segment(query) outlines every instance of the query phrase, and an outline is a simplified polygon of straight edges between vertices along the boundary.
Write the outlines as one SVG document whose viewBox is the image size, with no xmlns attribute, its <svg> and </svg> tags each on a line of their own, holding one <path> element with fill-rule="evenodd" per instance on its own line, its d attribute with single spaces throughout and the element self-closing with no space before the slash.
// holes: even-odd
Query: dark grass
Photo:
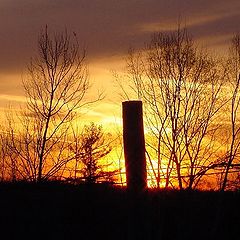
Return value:
<svg viewBox="0 0 240 240">
<path fill-rule="evenodd" d="M 23 183 L 4 183 L 0 184 L 0 225 L 1 229 L 0 236 L 6 236 L 0 239 L 109 239 L 117 240 L 120 239 L 167 239 L 209 239 L 213 240 L 218 239 L 240 239 L 240 192 L 227 192 L 223 193 L 217 192 L 183 191 L 149 190 L 140 194 L 134 194 L 123 189 L 104 184 L 92 185 L 73 185 L 56 182 L 37 184 Z"/>
</svg>

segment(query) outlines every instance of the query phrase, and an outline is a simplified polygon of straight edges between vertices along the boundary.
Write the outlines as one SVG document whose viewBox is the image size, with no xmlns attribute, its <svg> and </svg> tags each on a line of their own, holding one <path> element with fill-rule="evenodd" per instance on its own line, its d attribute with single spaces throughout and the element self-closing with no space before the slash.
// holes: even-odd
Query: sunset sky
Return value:
<svg viewBox="0 0 240 240">
<path fill-rule="evenodd" d="M 136 48 L 143 46 L 154 31 L 167 31 L 175 29 L 179 19 L 186 25 L 193 36 L 201 45 L 206 46 L 217 52 L 224 52 L 233 34 L 240 31 L 240 0 L 234 0 L 153 0 L 30 0 L 0 0 L 0 27 L 1 31 L 0 38 L 0 108 L 5 108 L 9 101 L 16 103 L 21 103 L 23 94 L 21 82 L 31 57 L 35 55 L 37 47 L 37 38 L 40 31 L 47 23 L 50 31 L 62 31 L 66 28 L 69 32 L 74 31 L 77 35 L 81 46 L 86 48 L 90 72 L 90 78 L 94 83 L 95 88 L 99 88 L 105 91 L 106 96 L 103 102 L 99 104 L 87 115 L 104 124 L 113 121 L 117 121 L 120 111 L 121 102 L 117 95 L 117 88 L 114 88 L 114 78 L 110 70 L 122 71 L 124 58 L 130 45 Z"/>
</svg>

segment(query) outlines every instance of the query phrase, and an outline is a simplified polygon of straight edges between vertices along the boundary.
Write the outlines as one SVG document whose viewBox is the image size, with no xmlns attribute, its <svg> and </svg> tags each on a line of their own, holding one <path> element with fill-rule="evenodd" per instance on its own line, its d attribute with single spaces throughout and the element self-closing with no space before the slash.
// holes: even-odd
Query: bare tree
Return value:
<svg viewBox="0 0 240 240">
<path fill-rule="evenodd" d="M 71 35 L 66 31 L 63 33 L 50 35 L 47 27 L 40 35 L 38 41 L 38 56 L 32 59 L 28 68 L 28 78 L 23 81 L 24 88 L 27 99 L 27 110 L 24 114 L 24 119 L 25 133 L 23 145 L 26 151 L 27 158 L 22 158 L 28 166 L 30 161 L 33 166 L 32 170 L 37 176 L 36 181 L 41 181 L 53 175 L 63 167 L 67 160 L 64 155 L 66 147 L 66 138 L 69 127 L 69 123 L 73 120 L 80 108 L 91 102 L 85 100 L 85 96 L 90 86 L 87 67 L 85 61 L 85 51 L 80 53 L 78 41 L 75 34 Z M 99 100 L 101 96 L 93 101 Z M 24 148 L 21 148 L 20 154 Z"/>
<path fill-rule="evenodd" d="M 150 166 L 157 183 L 157 187 L 160 187 L 160 183 L 165 181 L 165 187 L 174 186 L 177 184 L 180 189 L 185 187 L 192 188 L 196 186 L 205 170 L 207 166 L 214 166 L 214 144 L 215 132 L 218 128 L 216 117 L 223 104 L 220 97 L 225 71 L 220 72 L 219 63 L 212 58 L 207 54 L 195 47 L 194 43 L 187 30 L 179 27 L 177 31 L 170 33 L 157 33 L 153 35 L 150 42 L 143 51 L 137 53 L 130 51 L 129 57 L 127 63 L 129 77 L 132 84 L 130 87 L 135 90 L 137 97 L 143 100 L 145 109 L 145 118 L 148 131 L 147 136 L 147 148 Z"/>
<path fill-rule="evenodd" d="M 240 92 L 239 94 L 240 86 L 240 35 L 235 35 L 232 40 L 230 51 L 230 56 L 228 61 L 229 71 L 229 76 L 228 87 L 230 94 L 230 115 L 229 144 L 227 148 L 225 156 L 226 164 L 221 185 L 221 190 L 224 191 L 227 187 L 231 168 L 237 165 L 239 169 L 240 139 L 240 128 L 239 124 L 240 104 Z"/>
<path fill-rule="evenodd" d="M 16 181 L 20 176 L 18 172 L 17 163 L 17 156 L 16 152 L 13 151 L 13 144 L 12 146 L 14 136 L 15 122 L 13 118 L 13 110 L 9 105 L 9 107 L 5 112 L 5 118 L 2 123 L 0 137 L 1 148 L 0 152 L 1 164 L 1 177 L 3 181 Z"/>
<path fill-rule="evenodd" d="M 8 162 L 8 135 L 5 131 L 4 126 L 1 126 L 0 139 L 0 181 L 3 181 L 7 179 L 8 171 L 8 166 L 7 168 Z"/>
</svg>

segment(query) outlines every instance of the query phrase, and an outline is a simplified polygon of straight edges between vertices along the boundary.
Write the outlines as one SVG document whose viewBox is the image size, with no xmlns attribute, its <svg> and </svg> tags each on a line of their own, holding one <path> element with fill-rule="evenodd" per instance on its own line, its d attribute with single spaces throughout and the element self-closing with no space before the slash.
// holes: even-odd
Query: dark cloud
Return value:
<svg viewBox="0 0 240 240">
<path fill-rule="evenodd" d="M 41 28 L 48 24 L 50 29 L 57 31 L 62 30 L 67 27 L 69 31 L 75 31 L 80 41 L 87 47 L 90 58 L 99 58 L 103 56 L 111 56 L 123 54 L 131 44 L 138 46 L 148 39 L 152 31 L 159 30 L 164 30 L 171 29 L 177 24 L 179 17 L 189 25 L 190 31 L 199 38 L 209 36 L 226 36 L 239 30 L 238 24 L 240 20 L 240 0 L 201 0 L 197 1 L 187 0 L 101 0 L 19 0 L 0 0 L 0 27 L 1 31 L 0 38 L 0 71 L 3 72 L 23 70 L 36 48 L 36 44 L 37 36 Z"/>
</svg>

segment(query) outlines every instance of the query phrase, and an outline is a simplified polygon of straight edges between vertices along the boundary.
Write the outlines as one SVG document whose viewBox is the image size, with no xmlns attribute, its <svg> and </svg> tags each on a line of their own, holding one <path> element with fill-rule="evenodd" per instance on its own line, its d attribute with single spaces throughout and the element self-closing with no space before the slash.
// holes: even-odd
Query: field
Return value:
<svg viewBox="0 0 240 240">
<path fill-rule="evenodd" d="M 94 185 L 73 185 L 53 182 L 55 183 L 29 184 L 31 183 L 4 183 L 0 184 L 0 196 L 1 232 L 2 236 L 7 236 L 2 239 L 83 239 L 111 239 L 116 240 L 120 239 L 124 240 L 131 239 L 158 239 L 162 240 L 181 239 L 240 239 L 240 192 L 227 192 L 223 193 L 217 192 L 182 191 L 148 190 L 140 194 L 136 194 L 129 192 L 125 189 L 102 184 Z"/>
</svg>

